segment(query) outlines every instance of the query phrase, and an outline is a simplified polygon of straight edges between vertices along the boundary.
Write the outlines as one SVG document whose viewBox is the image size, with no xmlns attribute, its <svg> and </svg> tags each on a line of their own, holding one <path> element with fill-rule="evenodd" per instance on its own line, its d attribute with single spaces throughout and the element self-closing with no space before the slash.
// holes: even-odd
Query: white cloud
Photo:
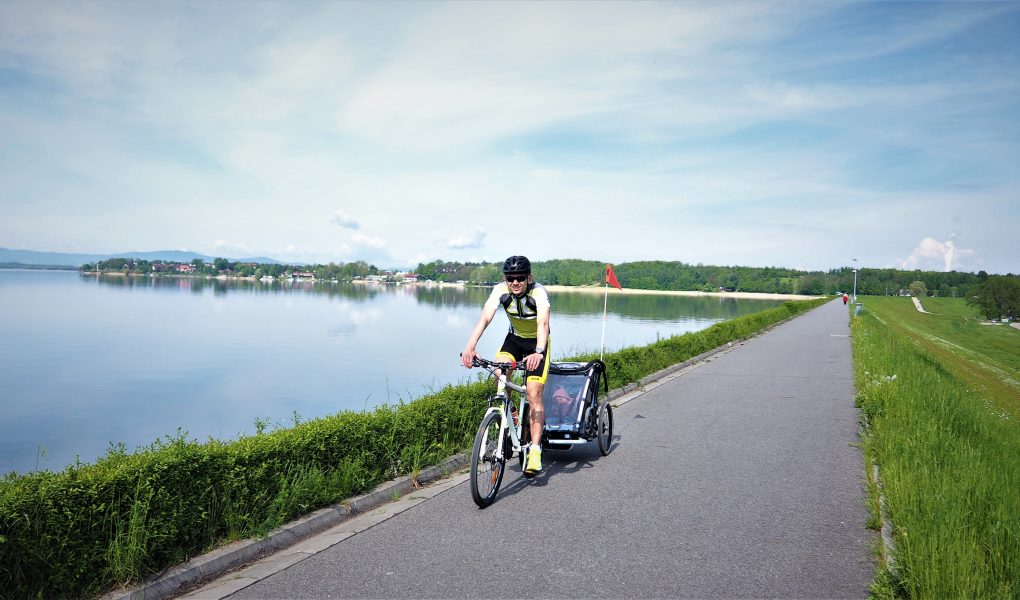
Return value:
<svg viewBox="0 0 1020 600">
<path fill-rule="evenodd" d="M 931 237 L 927 237 L 921 240 L 910 256 L 900 262 L 900 268 L 907 269 L 929 268 L 940 263 L 944 271 L 951 271 L 962 262 L 967 262 L 976 256 L 976 251 L 972 249 L 957 248 L 955 242 L 955 234 L 952 234 L 948 240 L 941 242 Z"/>
<path fill-rule="evenodd" d="M 244 243 L 229 242 L 225 240 L 217 240 L 212 244 L 213 254 L 219 257 L 230 258 L 239 258 L 248 257 L 252 252 L 250 248 Z"/>
<path fill-rule="evenodd" d="M 115 250 L 188 246 L 209 254 L 244 248 L 244 253 L 307 262 L 366 260 L 399 267 L 471 253 L 492 260 L 523 252 L 540 258 L 693 259 L 710 264 L 796 264 L 829 269 L 857 255 L 863 265 L 920 264 L 959 267 L 978 254 L 932 236 L 902 260 L 911 243 L 934 231 L 957 231 L 979 249 L 984 268 L 1014 271 L 1018 148 L 1014 101 L 1019 89 L 1016 64 L 1001 60 L 1012 46 L 993 21 L 1020 13 L 1016 5 L 930 4 L 909 7 L 850 2 L 683 2 L 318 4 L 250 3 L 241 11 L 216 2 L 188 11 L 175 4 L 43 3 L 0 1 L 0 70 L 9 73 L 0 96 L 0 126 L 7 151 L 0 159 L 0 245 L 46 249 Z M 542 216 L 518 236 L 488 235 L 475 225 L 479 197 L 490 207 L 521 206 Z M 136 225 L 115 233 L 108 225 L 116 217 Z"/>
<path fill-rule="evenodd" d="M 699 74 L 717 81 L 719 75 L 704 57 L 736 35 L 744 42 L 768 34 L 788 11 L 785 7 L 723 3 L 643 3 L 637 11 L 627 4 L 594 2 L 581 5 L 570 3 L 442 3 L 419 18 L 409 37 L 393 52 L 391 60 L 365 80 L 337 113 L 341 129 L 388 148 L 431 150 L 474 146 L 564 123 L 589 120 L 599 127 L 633 129 L 635 113 L 653 114 L 660 108 L 669 115 L 683 115 L 691 102 L 683 86 Z M 627 118 L 606 118 L 623 113 Z M 670 101 L 659 102 L 665 92 Z"/>
<path fill-rule="evenodd" d="M 379 249 L 386 247 L 386 242 L 383 238 L 369 236 L 359 232 L 352 237 L 351 242 L 355 246 Z"/>
<path fill-rule="evenodd" d="M 472 249 L 481 247 L 487 234 L 483 228 L 476 226 L 471 234 L 464 236 L 459 236 L 448 241 L 448 247 L 455 249 Z"/>
<path fill-rule="evenodd" d="M 330 222 L 345 228 L 355 230 L 359 229 L 360 225 L 357 221 L 342 210 L 337 210 Z"/>
<path fill-rule="evenodd" d="M 758 82 L 750 84 L 745 88 L 748 98 L 754 102 L 783 111 L 819 110 L 851 106 L 859 102 L 856 95 L 847 90 L 832 86 L 800 86 L 778 81 Z"/>
</svg>

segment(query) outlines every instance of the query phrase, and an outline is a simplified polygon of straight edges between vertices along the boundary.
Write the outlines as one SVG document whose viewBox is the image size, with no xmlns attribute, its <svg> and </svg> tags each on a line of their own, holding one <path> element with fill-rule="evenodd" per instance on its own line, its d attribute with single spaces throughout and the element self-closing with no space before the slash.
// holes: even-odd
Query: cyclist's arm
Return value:
<svg viewBox="0 0 1020 600">
<path fill-rule="evenodd" d="M 536 347 L 546 349 L 548 355 L 548 343 L 550 319 L 551 310 L 549 305 L 538 307 L 537 314 L 537 324 Z"/>
<path fill-rule="evenodd" d="M 544 356 L 548 357 L 550 352 L 548 347 L 550 308 L 548 305 L 539 305 L 536 317 L 537 322 L 536 343 L 536 348 L 543 348 L 545 353 Z M 525 364 L 529 370 L 536 370 L 543 357 L 534 353 L 525 359 Z"/>
<path fill-rule="evenodd" d="M 487 303 L 483 308 L 482 313 L 471 334 L 468 342 L 461 356 L 463 366 L 470 368 L 473 358 L 477 355 L 476 350 L 476 346 L 485 330 L 495 315 L 499 304 L 491 305 Z"/>
</svg>

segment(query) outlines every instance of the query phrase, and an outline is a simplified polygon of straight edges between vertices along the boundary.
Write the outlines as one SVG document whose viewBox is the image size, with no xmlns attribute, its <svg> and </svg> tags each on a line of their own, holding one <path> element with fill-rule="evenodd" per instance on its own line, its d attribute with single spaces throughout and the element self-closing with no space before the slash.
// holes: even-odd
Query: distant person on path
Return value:
<svg viewBox="0 0 1020 600">
<path fill-rule="evenodd" d="M 846 305 L 848 304 L 849 297 L 847 293 L 844 292 L 842 296 L 843 304 Z"/>
<path fill-rule="evenodd" d="M 471 368 L 473 359 L 477 356 L 476 345 L 499 308 L 503 308 L 510 322 L 510 328 L 500 351 L 508 353 L 525 364 L 526 388 L 530 408 L 530 430 L 532 443 L 528 452 L 524 475 L 531 477 L 541 472 L 541 441 L 544 424 L 544 413 L 542 397 L 548 373 L 550 349 L 549 323 L 551 310 L 547 292 L 543 286 L 534 282 L 531 273 L 531 263 L 526 256 L 510 256 L 503 264 L 504 282 L 497 284 L 484 305 L 479 319 L 461 356 L 462 366 Z"/>
</svg>

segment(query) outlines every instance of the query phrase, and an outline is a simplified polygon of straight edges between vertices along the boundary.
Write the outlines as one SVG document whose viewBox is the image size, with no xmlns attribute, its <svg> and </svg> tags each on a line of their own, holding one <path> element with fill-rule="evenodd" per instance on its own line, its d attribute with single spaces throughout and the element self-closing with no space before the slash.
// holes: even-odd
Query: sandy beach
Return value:
<svg viewBox="0 0 1020 600">
<path fill-rule="evenodd" d="M 787 300 L 809 300 L 821 297 L 810 295 L 744 292 L 715 292 L 651 290 L 625 288 L 621 290 L 610 286 L 609 294 L 640 295 L 663 295 L 744 299 Z M 544 285 L 549 292 L 572 292 L 605 294 L 605 287 L 599 286 L 582 286 Z M 468 286 L 463 283 L 452 283 L 425 281 L 420 281 L 413 285 L 430 287 L 434 286 L 445 287 L 478 287 L 491 288 L 491 286 Z"/>
<path fill-rule="evenodd" d="M 790 300 L 808 300 L 822 297 L 807 295 L 742 292 L 712 292 L 690 291 L 674 291 L 631 289 L 625 288 L 621 290 L 613 287 L 609 287 L 609 294 L 647 294 L 685 296 L 700 296 L 724 298 L 745 299 Z M 604 294 L 606 288 L 599 286 L 577 286 L 545 285 L 546 289 L 551 292 L 582 292 Z"/>
</svg>

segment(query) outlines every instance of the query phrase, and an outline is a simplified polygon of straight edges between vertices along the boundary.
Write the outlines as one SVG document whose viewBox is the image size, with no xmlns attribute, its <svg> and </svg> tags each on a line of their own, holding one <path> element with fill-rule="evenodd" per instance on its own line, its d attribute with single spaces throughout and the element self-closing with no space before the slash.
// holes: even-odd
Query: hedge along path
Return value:
<svg viewBox="0 0 1020 600">
<path fill-rule="evenodd" d="M 75 464 L 62 471 L 9 476 L 0 481 L 0 597 L 82 597 L 140 580 L 226 542 L 263 535 L 287 521 L 367 491 L 383 481 L 433 465 L 468 447 L 486 406 L 490 383 L 482 381 L 448 386 L 436 393 L 394 406 L 382 406 L 370 412 L 350 411 L 227 442 L 190 440 L 180 431 L 132 454 L 117 449 L 94 464 Z M 667 338 L 643 347 L 625 349 L 605 355 L 610 389 L 624 388 L 648 375 L 731 342 L 741 340 L 828 301 L 822 298 L 813 301 L 787 302 L 775 308 L 715 324 L 703 331 Z M 584 361 L 599 357 L 593 352 L 566 359 Z"/>
</svg>

